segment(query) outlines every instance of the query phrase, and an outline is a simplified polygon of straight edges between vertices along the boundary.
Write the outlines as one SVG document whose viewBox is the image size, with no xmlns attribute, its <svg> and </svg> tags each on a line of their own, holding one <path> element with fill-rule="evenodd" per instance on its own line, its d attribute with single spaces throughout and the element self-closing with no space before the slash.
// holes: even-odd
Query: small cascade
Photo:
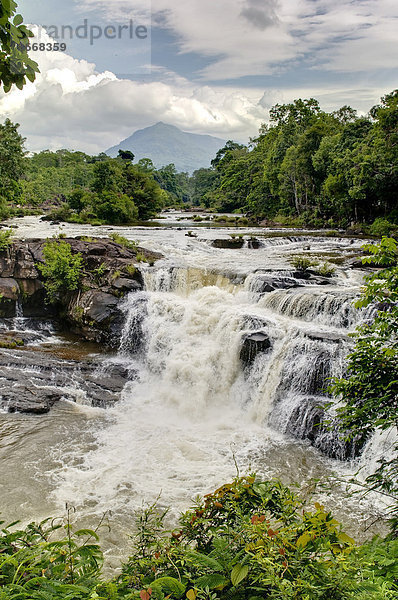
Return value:
<svg viewBox="0 0 398 600">
<path fill-rule="evenodd" d="M 15 317 L 13 321 L 13 325 L 15 330 L 20 331 L 18 330 L 23 330 L 24 326 L 24 317 L 22 299 L 20 295 L 19 294 L 15 304 Z"/>
<path fill-rule="evenodd" d="M 374 309 L 361 310 L 355 309 L 354 300 L 357 294 L 351 291 L 308 289 L 295 289 L 293 290 L 277 290 L 263 296 L 259 301 L 259 306 L 270 310 L 284 316 L 309 322 L 313 322 L 342 329 L 351 329 L 360 322 L 368 318 Z"/>
<path fill-rule="evenodd" d="M 226 275 L 209 270 L 205 270 L 186 266 L 182 267 L 166 265 L 162 267 L 154 269 L 148 269 L 144 274 L 145 287 L 148 292 L 171 292 L 183 296 L 187 296 L 192 292 L 201 288 L 215 286 L 219 288 L 224 289 L 232 293 L 240 288 L 240 282 L 236 276 L 234 281 Z"/>
<path fill-rule="evenodd" d="M 125 321 L 119 345 L 119 352 L 123 357 L 133 355 L 141 349 L 145 343 L 145 336 L 143 328 L 143 324 L 144 320 L 147 315 L 147 295 L 144 291 L 139 293 L 131 294 L 127 296 L 121 308 L 125 315 Z"/>
</svg>

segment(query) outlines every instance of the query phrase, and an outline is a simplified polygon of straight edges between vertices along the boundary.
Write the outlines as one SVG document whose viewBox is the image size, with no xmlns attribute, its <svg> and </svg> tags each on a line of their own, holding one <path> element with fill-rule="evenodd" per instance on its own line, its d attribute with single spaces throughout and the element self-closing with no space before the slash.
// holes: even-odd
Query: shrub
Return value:
<svg viewBox="0 0 398 600">
<path fill-rule="evenodd" d="M 0 251 L 4 251 L 5 250 L 12 244 L 12 240 L 13 230 L 11 229 L 6 229 L 8 230 L 4 230 L 0 231 Z"/>
<path fill-rule="evenodd" d="M 44 283 L 49 303 L 54 303 L 58 301 L 62 292 L 69 291 L 76 291 L 79 287 L 83 272 L 82 256 L 80 253 L 72 254 L 71 245 L 61 239 L 53 239 L 46 242 L 43 249 L 44 264 L 39 266 L 40 271 L 45 279 Z"/>
<path fill-rule="evenodd" d="M 372 235 L 380 237 L 385 236 L 389 236 L 398 232 L 398 226 L 392 223 L 384 218 L 377 218 L 370 227 L 369 231 Z"/>
<path fill-rule="evenodd" d="M 137 245 L 135 241 L 131 241 L 117 233 L 113 233 L 109 236 L 114 242 L 120 245 L 133 251 L 136 251 L 137 247 Z"/>
<path fill-rule="evenodd" d="M 298 255 L 291 258 L 290 262 L 297 270 L 301 271 L 305 271 L 317 265 L 318 263 L 312 259 L 306 256 L 300 256 Z"/>
<path fill-rule="evenodd" d="M 177 529 L 172 532 L 165 530 L 164 521 L 168 511 L 153 505 L 141 511 L 137 516 L 131 556 L 112 580 L 105 580 L 101 569 L 103 560 L 96 530 L 73 530 L 69 509 L 65 523 L 49 519 L 39 524 L 32 523 L 24 529 L 16 529 L 17 522 L 0 530 L 0 598 L 6 600 L 92 600 L 261 600 L 394 600 L 397 589 L 397 574 L 395 557 L 398 549 L 398 540 L 375 540 L 358 548 L 329 512 L 317 502 L 311 509 L 288 488 L 277 481 L 259 481 L 253 476 L 239 478 L 198 500 L 195 506 L 180 517 Z"/>
<path fill-rule="evenodd" d="M 136 269 L 135 265 L 131 264 L 127 265 L 126 264 L 125 270 L 129 275 L 134 276 L 134 273 L 135 275 L 137 269 Z"/>
<path fill-rule="evenodd" d="M 360 560 L 356 555 L 354 541 L 342 531 L 341 526 L 325 508 L 317 503 L 311 510 L 288 488 L 277 481 L 257 481 L 253 475 L 236 479 L 208 495 L 180 518 L 179 526 L 169 535 L 163 528 L 164 511 L 156 511 L 156 506 L 145 510 L 137 519 L 137 532 L 134 538 L 134 551 L 118 580 L 119 590 L 130 591 L 133 598 L 140 598 L 162 600 L 166 597 L 193 600 L 235 600 L 268 598 L 275 600 L 340 600 L 344 598 L 360 598 L 365 585 L 362 580 Z M 367 564 L 369 578 L 373 584 L 373 591 L 384 589 L 375 582 L 371 567 Z M 392 589 L 394 578 L 393 574 L 385 589 Z M 362 598 L 379 598 L 368 594 Z"/>
<path fill-rule="evenodd" d="M 325 277 L 330 277 L 334 274 L 336 269 L 335 268 L 332 264 L 328 262 L 324 262 L 322 265 L 318 265 L 315 269 L 318 275 Z"/>
</svg>

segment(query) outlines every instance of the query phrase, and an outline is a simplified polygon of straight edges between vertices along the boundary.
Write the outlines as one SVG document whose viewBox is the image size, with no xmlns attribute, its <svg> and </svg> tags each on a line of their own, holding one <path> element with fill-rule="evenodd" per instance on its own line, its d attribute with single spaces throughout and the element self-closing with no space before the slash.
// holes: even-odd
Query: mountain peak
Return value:
<svg viewBox="0 0 398 600">
<path fill-rule="evenodd" d="M 191 173 L 199 168 L 208 167 L 219 149 L 225 145 L 225 140 L 208 135 L 193 134 L 185 132 L 173 125 L 161 121 L 153 125 L 137 131 L 131 136 L 106 151 L 108 155 L 116 157 L 119 149 L 132 151 L 137 161 L 143 158 L 150 158 L 157 168 L 174 163 L 178 171 Z"/>
</svg>

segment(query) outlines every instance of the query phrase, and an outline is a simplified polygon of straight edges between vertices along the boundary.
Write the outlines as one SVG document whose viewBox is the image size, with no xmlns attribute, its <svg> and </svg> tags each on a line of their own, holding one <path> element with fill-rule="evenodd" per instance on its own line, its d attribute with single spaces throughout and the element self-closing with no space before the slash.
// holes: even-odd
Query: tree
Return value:
<svg viewBox="0 0 398 600">
<path fill-rule="evenodd" d="M 372 322 L 360 326 L 352 336 L 355 341 L 354 351 L 348 356 L 347 377 L 333 382 L 332 391 L 345 403 L 337 411 L 341 427 L 349 439 L 358 436 L 367 437 L 377 429 L 386 430 L 392 427 L 398 427 L 398 251 L 397 242 L 392 238 L 384 237 L 379 245 L 367 245 L 363 248 L 372 254 L 363 261 L 374 262 L 385 268 L 367 277 L 366 284 L 361 297 L 356 306 L 360 308 L 374 305 L 376 311 Z M 389 460 L 382 460 L 376 472 L 369 477 L 368 481 L 374 489 L 382 490 L 392 495 L 398 504 L 398 443 L 394 443 L 394 456 Z M 395 526 L 398 527 L 398 505 L 397 503 Z"/>
<path fill-rule="evenodd" d="M 124 161 L 131 163 L 134 161 L 135 155 L 131 151 L 119 149 L 118 154 L 118 158 L 122 159 Z"/>
<path fill-rule="evenodd" d="M 35 80 L 36 73 L 39 71 L 37 63 L 30 59 L 28 55 L 29 38 L 33 37 L 33 33 L 23 24 L 23 18 L 20 14 L 16 14 L 17 4 L 14 0 L 0 0 L 0 86 L 2 85 L 5 92 L 9 92 L 14 84 L 21 90 L 26 83 L 26 79 L 32 82 Z"/>
<path fill-rule="evenodd" d="M 2 126 L 0 123 L 0 218 L 6 218 L 8 210 L 7 203 L 20 200 L 21 196 L 21 187 L 19 181 L 24 171 L 24 143 L 25 139 L 18 133 L 19 124 L 14 124 L 8 118 Z"/>
<path fill-rule="evenodd" d="M 144 220 L 156 215 L 164 205 L 165 193 L 151 175 L 143 172 L 135 165 L 130 165 L 123 171 L 123 177 L 122 188 L 124 193 L 131 198 L 138 209 L 139 219 Z"/>
<path fill-rule="evenodd" d="M 107 223 L 118 225 L 132 223 L 138 219 L 138 210 L 132 198 L 125 194 L 119 193 L 112 191 L 104 191 L 96 197 L 96 205 L 92 205 L 93 212 L 102 220 Z"/>
<path fill-rule="evenodd" d="M 59 299 L 61 294 L 70 291 L 74 291 L 79 288 L 83 272 L 83 262 L 81 253 L 72 254 L 71 247 L 68 243 L 62 240 L 55 239 L 46 241 L 43 250 L 44 264 L 39 266 L 41 272 L 45 279 L 45 287 L 48 299 L 50 303 L 56 303 Z"/>
</svg>

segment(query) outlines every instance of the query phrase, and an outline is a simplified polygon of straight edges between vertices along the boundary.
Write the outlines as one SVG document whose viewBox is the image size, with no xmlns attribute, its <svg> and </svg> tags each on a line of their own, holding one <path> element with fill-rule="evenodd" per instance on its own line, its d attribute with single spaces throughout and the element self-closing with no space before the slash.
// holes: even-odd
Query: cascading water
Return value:
<svg viewBox="0 0 398 600">
<path fill-rule="evenodd" d="M 134 366 L 138 376 L 124 388 L 122 401 L 106 413 L 107 424 L 97 436 L 98 447 L 83 457 L 83 466 L 69 468 L 57 482 L 56 496 L 60 499 L 73 498 L 81 505 L 94 500 L 104 510 L 110 501 L 117 510 L 132 509 L 143 496 L 154 500 L 161 490 L 177 504 L 188 488 L 191 494 L 209 488 L 233 473 L 232 446 L 244 470 L 275 445 L 286 443 L 284 434 L 309 441 L 334 458 L 347 458 L 349 452 L 333 433 L 327 433 L 321 427 L 328 378 L 342 373 L 344 359 L 348 346 L 341 319 L 336 317 L 332 327 L 310 325 L 311 316 L 317 314 L 324 324 L 338 308 L 342 309 L 348 301 L 347 294 L 336 295 L 330 303 L 325 301 L 326 292 L 314 287 L 305 291 L 308 302 L 302 302 L 299 315 L 290 309 L 273 310 L 266 300 L 282 292 L 272 292 L 256 303 L 247 285 L 233 283 L 224 275 L 179 267 L 166 263 L 145 271 L 146 292 L 130 294 L 124 302 L 125 323 L 121 338 L 119 359 Z M 266 472 L 276 474 L 268 465 Z M 151 473 L 149 480 L 142 473 Z"/>
<path fill-rule="evenodd" d="M 73 404 L 59 404 L 32 435 L 29 420 L 17 422 L 28 428 L 10 471 L 21 465 L 30 470 L 31 494 L 44 517 L 70 501 L 92 526 L 94 517 L 111 508 L 114 522 L 118 521 L 123 529 L 131 530 L 131 514 L 144 500 L 152 502 L 161 494 L 160 501 L 177 511 L 186 507 L 193 495 L 207 492 L 236 474 L 233 454 L 242 473 L 251 469 L 266 477 L 278 477 L 287 483 L 297 481 L 301 483 L 333 473 L 333 469 L 349 473 L 350 467 L 327 458 L 316 449 L 338 458 L 351 457 L 351 449 L 341 445 L 335 434 L 322 428 L 324 405 L 328 401 L 327 378 L 342 374 L 350 342 L 346 334 L 368 313 L 358 314 L 351 301 L 358 294 L 363 272 L 339 269 L 331 281 L 297 279 L 288 258 L 310 246 L 314 251 L 349 256 L 360 245 L 338 240 L 295 236 L 264 239 L 256 250 L 245 246 L 239 250 L 217 249 L 210 242 L 224 233 L 200 231 L 197 238 L 187 237 L 183 230 L 124 230 L 120 233 L 168 257 L 144 272 L 146 292 L 132 293 L 124 300 L 125 323 L 117 356 L 106 358 L 104 367 L 129 372 L 120 400 L 106 410 Z M 340 518 L 358 525 L 370 513 L 336 492 L 329 508 L 341 509 Z M 29 451 L 29 438 L 42 455 Z M 374 455 L 381 443 L 364 450 Z M 43 485 L 48 506 L 42 509 Z M 88 231 L 77 229 L 72 235 L 85 235 Z M 120 535 L 115 535 L 115 546 L 120 545 Z M 94 229 L 92 235 L 104 234 Z"/>
</svg>

